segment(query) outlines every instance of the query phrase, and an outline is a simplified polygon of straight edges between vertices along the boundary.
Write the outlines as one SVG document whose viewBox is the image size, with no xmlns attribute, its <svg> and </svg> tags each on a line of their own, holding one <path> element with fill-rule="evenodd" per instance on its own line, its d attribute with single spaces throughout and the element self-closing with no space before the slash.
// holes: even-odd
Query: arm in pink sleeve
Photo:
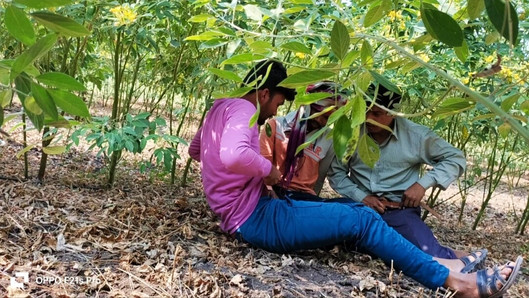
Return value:
<svg viewBox="0 0 529 298">
<path fill-rule="evenodd" d="M 200 161 L 200 144 L 201 138 L 202 126 L 197 132 L 194 137 L 189 147 L 188 152 L 191 158 L 192 158 L 197 161 Z"/>
<path fill-rule="evenodd" d="M 228 117 L 221 139 L 220 159 L 226 168 L 235 173 L 243 174 L 255 177 L 265 177 L 269 175 L 272 167 L 271 162 L 262 156 L 259 151 L 259 141 L 256 127 L 248 127 L 249 120 L 253 113 L 248 107 L 242 106 L 239 108 L 233 109 Z"/>
</svg>

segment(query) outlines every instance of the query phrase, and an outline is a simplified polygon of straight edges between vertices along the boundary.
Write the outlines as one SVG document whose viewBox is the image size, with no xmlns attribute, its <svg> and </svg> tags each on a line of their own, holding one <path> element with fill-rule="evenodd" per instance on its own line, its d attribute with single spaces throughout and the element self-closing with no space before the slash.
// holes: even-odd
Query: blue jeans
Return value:
<svg viewBox="0 0 529 298">
<path fill-rule="evenodd" d="M 350 243 L 380 258 L 387 263 L 393 262 L 394 266 L 415 280 L 432 289 L 443 286 L 449 274 L 449 270 L 437 262 L 405 239 L 393 229 L 388 226 L 376 212 L 360 203 L 338 200 L 327 202 L 303 201 L 288 199 L 273 199 L 269 197 L 262 197 L 251 216 L 242 224 L 237 233 L 237 237 L 255 246 L 271 252 L 286 253 L 298 250 L 321 248 L 337 244 Z"/>
</svg>

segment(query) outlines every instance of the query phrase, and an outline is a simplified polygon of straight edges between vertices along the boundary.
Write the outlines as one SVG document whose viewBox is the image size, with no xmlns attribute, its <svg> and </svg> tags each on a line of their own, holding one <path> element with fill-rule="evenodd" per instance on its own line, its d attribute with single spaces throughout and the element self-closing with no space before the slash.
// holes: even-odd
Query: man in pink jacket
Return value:
<svg viewBox="0 0 529 298">
<path fill-rule="evenodd" d="M 278 86 L 281 81 L 287 77 L 286 70 L 281 63 L 274 61 L 263 61 L 255 66 L 243 81 L 247 84 L 254 82 L 258 87 L 240 98 L 217 99 L 189 147 L 189 155 L 200 162 L 205 195 L 209 205 L 220 218 L 222 230 L 257 247 L 273 252 L 287 253 L 298 250 L 318 248 L 348 242 L 380 258 L 387 263 L 392 263 L 406 274 L 431 289 L 445 286 L 457 291 L 456 296 L 467 297 L 499 297 L 513 284 L 521 266 L 522 258 L 493 270 L 484 269 L 472 274 L 465 274 L 460 272 L 464 265 L 458 260 L 435 259 L 421 251 L 388 226 L 376 212 L 360 203 L 299 201 L 291 199 L 275 199 L 270 197 L 266 185 L 276 185 L 282 174 L 259 152 L 259 133 L 257 125 L 249 126 L 250 120 L 258 110 L 258 124 L 264 124 L 267 119 L 275 115 L 278 107 L 286 100 L 293 100 L 295 94 L 294 90 Z"/>
</svg>

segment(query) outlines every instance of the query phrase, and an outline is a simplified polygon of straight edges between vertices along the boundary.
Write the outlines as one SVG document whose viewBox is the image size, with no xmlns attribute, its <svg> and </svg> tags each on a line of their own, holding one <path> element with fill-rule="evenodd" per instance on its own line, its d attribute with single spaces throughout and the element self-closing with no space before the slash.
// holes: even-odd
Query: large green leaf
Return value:
<svg viewBox="0 0 529 298">
<path fill-rule="evenodd" d="M 357 151 L 359 157 L 365 164 L 371 168 L 373 168 L 380 157 L 380 150 L 378 146 L 373 139 L 370 138 L 367 134 L 363 134 L 358 141 Z"/>
<path fill-rule="evenodd" d="M 56 105 L 66 112 L 72 115 L 88 118 L 90 117 L 90 115 L 87 107 L 83 100 L 79 97 L 69 92 L 60 90 L 54 90 L 48 89 L 48 93 L 50 94 L 54 101 Z"/>
<path fill-rule="evenodd" d="M 74 78 L 64 73 L 58 72 L 50 72 L 37 76 L 36 78 L 38 81 L 52 87 L 56 87 L 56 88 L 74 91 L 85 91 L 86 89 L 83 84 L 79 82 Z"/>
<path fill-rule="evenodd" d="M 290 88 L 294 88 L 298 87 L 303 86 L 323 80 L 327 79 L 335 75 L 335 73 L 330 71 L 320 70 L 310 70 L 306 71 L 302 71 L 292 75 L 288 77 L 279 84 L 279 86 Z"/>
<path fill-rule="evenodd" d="M 34 30 L 32 25 L 30 21 L 27 17 L 23 10 L 20 9 L 9 4 L 5 11 L 5 17 L 4 19 L 7 30 L 11 35 L 24 44 L 29 46 L 35 43 L 36 39 Z"/>
<path fill-rule="evenodd" d="M 502 101 L 501 106 L 502 110 L 506 111 L 507 113 L 518 100 L 521 96 L 521 94 L 520 93 L 516 93 L 514 94 L 509 96 Z"/>
<path fill-rule="evenodd" d="M 484 0 L 468 0 L 467 3 L 467 11 L 470 19 L 475 19 L 479 17 L 485 8 L 485 5 Z"/>
<path fill-rule="evenodd" d="M 366 103 L 363 97 L 361 96 L 355 96 L 355 97 L 351 99 L 351 113 L 352 111 L 351 117 L 352 117 L 350 125 L 351 127 L 355 127 L 365 122 L 366 116 Z"/>
<path fill-rule="evenodd" d="M 460 113 L 471 108 L 475 106 L 475 103 L 469 101 L 469 99 L 456 97 L 450 98 L 444 100 L 442 104 L 438 107 L 432 117 L 436 117 L 443 118 L 452 115 Z"/>
<path fill-rule="evenodd" d="M 469 50 L 466 41 L 463 41 L 463 42 L 462 46 L 454 48 L 454 51 L 459 60 L 464 63 L 469 55 Z"/>
<path fill-rule="evenodd" d="M 37 103 L 44 112 L 55 120 L 58 120 L 58 113 L 57 108 L 53 100 L 45 88 L 37 84 L 32 82 L 31 85 L 31 92 Z"/>
<path fill-rule="evenodd" d="M 45 153 L 49 155 L 56 155 L 64 153 L 66 150 L 66 146 L 50 146 L 46 147 L 43 147 L 42 149 L 44 152 Z"/>
<path fill-rule="evenodd" d="M 35 61 L 49 51 L 53 47 L 57 40 L 57 34 L 49 34 L 40 39 L 28 49 L 18 56 L 14 62 L 12 66 L 12 78 L 15 77 L 23 71 Z"/>
<path fill-rule="evenodd" d="M 461 29 L 459 25 L 452 17 L 447 14 L 436 9 L 431 6 L 422 5 L 421 10 L 421 16 L 428 33 L 434 38 L 444 43 L 449 46 L 454 47 L 458 47 L 462 45 L 463 39 L 463 34 Z"/>
<path fill-rule="evenodd" d="M 88 30 L 82 25 L 69 18 L 56 14 L 48 12 L 35 12 L 30 15 L 41 24 L 51 30 L 66 36 L 75 37 L 80 37 L 85 36 L 90 34 L 90 31 Z"/>
<path fill-rule="evenodd" d="M 16 0 L 13 2 L 19 3 L 31 8 L 41 9 L 43 8 L 56 7 L 71 4 L 75 1 L 73 0 L 40 0 L 42 1 L 34 0 Z"/>
<path fill-rule="evenodd" d="M 519 29 L 519 24 L 518 17 L 515 8 L 510 0 L 508 4 L 503 0 L 485 0 L 485 4 L 488 16 L 490 20 L 498 32 L 505 38 L 513 45 L 517 45 L 517 40 Z"/>
<path fill-rule="evenodd" d="M 212 73 L 218 76 L 218 77 L 234 81 L 238 83 L 240 83 L 244 81 L 235 73 L 230 71 L 218 69 L 216 68 L 209 68 L 208 70 Z"/>
<path fill-rule="evenodd" d="M 391 10 L 392 6 L 391 2 L 388 0 L 383 0 L 380 4 L 372 6 L 367 12 L 364 17 L 363 24 L 364 27 L 369 27 L 377 22 L 381 19 Z"/>
<path fill-rule="evenodd" d="M 303 53 L 306 54 L 312 54 L 311 50 L 306 46 L 302 43 L 293 41 L 292 42 L 288 42 L 279 46 L 282 48 L 290 51 Z"/>
<path fill-rule="evenodd" d="M 374 62 L 373 55 L 373 50 L 370 44 L 367 40 L 364 40 L 362 44 L 361 52 L 360 53 L 362 64 L 367 67 L 372 67 Z"/>
<path fill-rule="evenodd" d="M 340 21 L 336 21 L 332 29 L 331 34 L 331 48 L 333 52 L 337 57 L 338 59 L 342 60 L 347 54 L 350 44 L 350 38 L 349 33 L 346 26 L 342 23 Z"/>
<path fill-rule="evenodd" d="M 342 160 L 345 154 L 349 140 L 352 134 L 352 129 L 351 124 L 348 118 L 343 114 L 336 122 L 333 131 L 333 144 L 336 155 L 339 160 Z"/>
</svg>

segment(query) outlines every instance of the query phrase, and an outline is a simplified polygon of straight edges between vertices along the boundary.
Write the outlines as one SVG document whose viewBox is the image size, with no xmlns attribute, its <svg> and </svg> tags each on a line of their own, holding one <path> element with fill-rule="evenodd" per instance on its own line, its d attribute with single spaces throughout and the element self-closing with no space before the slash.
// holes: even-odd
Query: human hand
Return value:
<svg viewBox="0 0 529 298">
<path fill-rule="evenodd" d="M 421 201 L 425 194 L 426 190 L 426 189 L 419 184 L 415 183 L 409 187 L 404 193 L 402 199 L 402 206 L 407 207 L 417 207 L 419 206 Z"/>
<path fill-rule="evenodd" d="M 266 185 L 274 185 L 278 184 L 281 178 L 281 173 L 276 167 L 272 166 L 271 170 L 269 174 L 269 175 L 264 178 L 264 181 Z"/>
<path fill-rule="evenodd" d="M 367 195 L 362 201 L 362 203 L 378 212 L 378 213 L 383 214 L 385 211 L 385 207 L 379 197 L 374 195 Z"/>
</svg>

